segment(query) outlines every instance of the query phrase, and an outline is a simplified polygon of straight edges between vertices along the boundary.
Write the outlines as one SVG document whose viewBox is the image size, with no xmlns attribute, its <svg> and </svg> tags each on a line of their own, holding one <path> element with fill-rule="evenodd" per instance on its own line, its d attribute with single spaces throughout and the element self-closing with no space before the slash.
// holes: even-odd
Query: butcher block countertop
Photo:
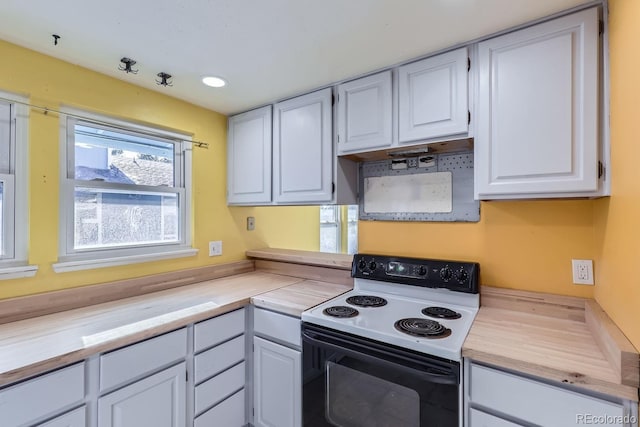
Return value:
<svg viewBox="0 0 640 427">
<path fill-rule="evenodd" d="M 485 287 L 481 291 L 481 307 L 462 349 L 463 356 L 473 360 L 543 378 L 634 401 L 638 401 L 640 367 L 639 354 L 594 300 Z"/>
<path fill-rule="evenodd" d="M 246 252 L 247 256 L 252 258 L 291 263 L 323 267 L 329 267 L 334 269 L 351 270 L 353 255 L 328 253 L 309 251 L 294 250 L 270 248 L 264 248 L 256 250 L 250 250 Z"/>
<path fill-rule="evenodd" d="M 347 291 L 352 287 L 257 271 L 253 271 L 113 301 L 7 323 L 0 325 L 0 386 L 13 382 L 84 359 L 92 355 L 134 343 L 247 305 L 254 297 L 255 305 L 299 316 L 302 311 L 328 299 Z"/>
</svg>

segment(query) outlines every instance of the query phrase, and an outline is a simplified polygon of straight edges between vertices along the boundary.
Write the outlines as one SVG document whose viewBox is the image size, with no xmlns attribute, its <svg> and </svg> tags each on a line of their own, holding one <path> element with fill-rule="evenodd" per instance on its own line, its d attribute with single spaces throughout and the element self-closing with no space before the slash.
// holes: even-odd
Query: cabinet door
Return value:
<svg viewBox="0 0 640 427">
<path fill-rule="evenodd" d="M 387 71 L 343 84 L 338 86 L 338 155 L 357 151 L 374 149 L 391 146 L 392 142 L 392 95 L 391 86 L 392 82 L 391 71 Z"/>
<path fill-rule="evenodd" d="M 332 198 L 333 169 L 331 89 L 325 89 L 279 103 L 275 105 L 273 158 L 274 176 L 274 201 L 282 203 L 307 203 L 330 202 Z"/>
<path fill-rule="evenodd" d="M 259 427 L 301 427 L 301 395 L 302 391 L 301 372 L 301 353 L 291 349 L 254 336 L 254 426 Z"/>
<path fill-rule="evenodd" d="M 185 363 L 181 363 L 102 397 L 98 401 L 98 427 L 184 427 L 186 423 L 186 372 Z"/>
<path fill-rule="evenodd" d="M 494 195 L 510 195 L 504 198 L 540 197 L 552 197 L 574 192 L 595 192 L 598 188 L 598 35 L 598 10 L 594 8 L 479 43 L 479 71 L 478 122 L 475 145 L 476 198 L 490 198 Z"/>
<path fill-rule="evenodd" d="M 468 132 L 468 57 L 467 48 L 463 48 L 400 67 L 398 71 L 399 111 L 399 143 L 405 143 L 418 140 L 445 137 Z"/>
<path fill-rule="evenodd" d="M 232 204 L 255 203 L 269 203 L 271 199 L 271 186 L 272 178 L 271 173 L 272 139 L 272 115 L 271 106 L 268 106 L 228 118 L 227 171 L 227 203 Z"/>
</svg>

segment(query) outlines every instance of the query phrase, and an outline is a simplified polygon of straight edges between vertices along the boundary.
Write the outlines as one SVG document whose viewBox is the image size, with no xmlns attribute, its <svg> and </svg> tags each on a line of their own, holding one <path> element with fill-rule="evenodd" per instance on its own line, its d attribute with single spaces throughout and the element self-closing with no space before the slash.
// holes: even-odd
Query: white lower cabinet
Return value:
<svg viewBox="0 0 640 427">
<path fill-rule="evenodd" d="M 186 423 L 186 366 L 183 362 L 99 398 L 98 403 L 98 427 L 184 427 Z"/>
<path fill-rule="evenodd" d="M 302 364 L 300 336 L 300 319 L 270 311 L 257 308 L 254 311 L 254 333 L 253 344 L 253 393 L 254 417 L 253 424 L 257 427 L 300 427 L 302 423 Z"/>
<path fill-rule="evenodd" d="M 612 426 L 637 426 L 637 414 L 633 411 L 632 403 L 612 396 L 610 400 L 580 393 L 574 390 L 532 378 L 475 363 L 467 360 L 465 364 L 466 373 L 464 386 L 466 399 L 465 409 L 465 427 L 478 427 L 487 426 L 494 427 L 528 425 L 538 425 L 548 427 L 564 427 L 594 424 Z"/>
</svg>

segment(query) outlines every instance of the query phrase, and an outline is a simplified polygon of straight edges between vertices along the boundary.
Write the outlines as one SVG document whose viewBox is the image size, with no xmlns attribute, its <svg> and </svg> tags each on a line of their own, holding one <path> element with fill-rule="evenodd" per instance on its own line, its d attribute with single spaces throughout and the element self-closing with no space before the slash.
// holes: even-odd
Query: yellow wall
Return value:
<svg viewBox="0 0 640 427">
<path fill-rule="evenodd" d="M 638 164 L 640 157 L 640 144 L 638 140 L 640 133 L 640 108 L 638 104 L 640 97 L 640 58 L 637 54 L 637 45 L 640 38 L 640 3 L 636 0 L 610 0 L 610 11 L 611 117 L 612 194 L 610 198 L 597 201 L 595 209 L 595 227 L 598 251 L 596 277 L 597 283 L 595 297 L 635 346 L 640 349 L 640 171 Z"/>
<path fill-rule="evenodd" d="M 365 252 L 475 261 L 481 263 L 481 282 L 486 285 L 587 297 L 593 296 L 593 287 L 572 285 L 571 258 L 593 259 L 595 255 L 593 223 L 593 200 L 556 200 L 552 201 L 498 201 L 481 203 L 481 221 L 477 223 L 435 223 L 369 222 L 359 221 L 359 251 Z"/>
<path fill-rule="evenodd" d="M 318 220 L 318 207 L 228 208 L 225 201 L 226 181 L 226 118 L 222 115 L 128 83 L 4 42 L 0 40 L 0 56 L 3 60 L 0 69 L 0 90 L 20 93 L 29 96 L 32 103 L 57 109 L 63 104 L 110 115 L 162 126 L 193 134 L 194 139 L 210 143 L 209 149 L 194 149 L 193 164 L 193 247 L 200 249 L 199 255 L 193 257 L 102 269 L 59 274 L 53 272 L 51 264 L 57 261 L 58 236 L 59 132 L 59 118 L 54 114 L 45 115 L 32 108 L 30 115 L 30 211 L 29 263 L 39 265 L 39 270 L 35 278 L 9 280 L 0 282 L 0 298 L 41 292 L 150 274 L 242 259 L 246 249 L 268 246 L 315 250 L 319 247 Z M 209 240 L 222 240 L 224 256 L 215 258 L 208 257 Z M 245 222 L 248 215 L 256 216 L 256 231 L 246 232 Z M 135 82 L 136 76 L 125 76 Z"/>
</svg>

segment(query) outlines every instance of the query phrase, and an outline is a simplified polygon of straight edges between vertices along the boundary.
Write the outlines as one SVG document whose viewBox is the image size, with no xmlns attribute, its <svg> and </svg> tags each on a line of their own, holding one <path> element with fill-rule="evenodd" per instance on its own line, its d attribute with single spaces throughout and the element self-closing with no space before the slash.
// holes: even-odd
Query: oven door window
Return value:
<svg viewBox="0 0 640 427">
<path fill-rule="evenodd" d="M 335 426 L 346 427 L 373 426 L 389 426 L 420 427 L 420 397 L 416 391 L 398 384 L 362 372 L 347 366 L 331 362 L 326 362 L 326 399 L 325 404 L 326 420 Z"/>
</svg>

